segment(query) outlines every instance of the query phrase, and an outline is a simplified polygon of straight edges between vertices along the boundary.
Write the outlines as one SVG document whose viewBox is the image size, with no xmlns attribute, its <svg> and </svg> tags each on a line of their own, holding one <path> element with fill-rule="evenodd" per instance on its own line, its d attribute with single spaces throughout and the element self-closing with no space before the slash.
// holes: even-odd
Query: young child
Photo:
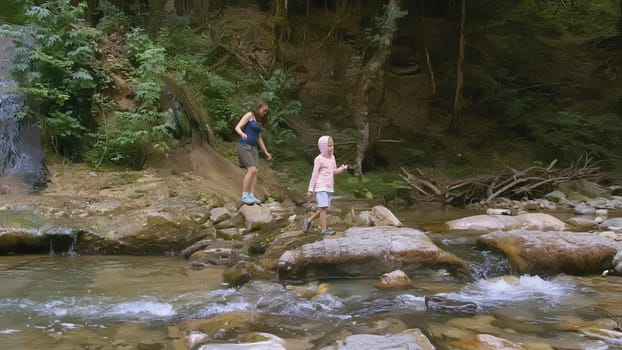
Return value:
<svg viewBox="0 0 622 350">
<path fill-rule="evenodd" d="M 320 151 L 320 155 L 315 158 L 313 170 L 308 189 L 307 197 L 311 197 L 312 193 L 315 193 L 317 202 L 318 210 L 309 217 L 303 220 L 302 229 L 304 233 L 308 232 L 311 222 L 317 218 L 320 217 L 321 232 L 321 236 L 332 235 L 336 232 L 327 228 L 327 212 L 331 202 L 331 196 L 334 191 L 334 175 L 339 174 L 348 169 L 348 166 L 344 164 L 339 167 L 336 166 L 336 161 L 334 155 L 334 143 L 332 137 L 328 136 L 321 136 L 318 141 L 318 147 Z"/>
</svg>

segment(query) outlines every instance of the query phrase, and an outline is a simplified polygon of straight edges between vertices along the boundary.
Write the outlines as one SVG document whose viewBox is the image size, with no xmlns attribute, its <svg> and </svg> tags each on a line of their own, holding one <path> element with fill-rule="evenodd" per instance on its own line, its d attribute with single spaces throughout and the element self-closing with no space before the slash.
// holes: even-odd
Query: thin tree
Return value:
<svg viewBox="0 0 622 350">
<path fill-rule="evenodd" d="M 284 56 L 283 49 L 283 42 L 289 41 L 291 32 L 291 29 L 288 16 L 288 0 L 274 0 L 272 3 L 272 19 L 274 46 L 276 54 L 272 57 L 272 66 L 275 66 L 277 58 Z"/>
<path fill-rule="evenodd" d="M 425 8 L 424 2 L 422 0 L 421 5 L 421 40 L 423 44 L 425 53 L 426 63 L 428 70 L 430 78 L 431 90 L 431 94 L 435 95 L 437 90 L 436 85 L 435 76 L 431 60 L 428 46 L 426 37 Z"/>
<path fill-rule="evenodd" d="M 166 0 L 149 0 L 148 5 L 148 11 L 147 24 L 148 32 L 152 35 L 156 35 L 160 29 L 162 23 L 165 16 L 165 10 Z"/>
<path fill-rule="evenodd" d="M 453 112 L 450 121 L 449 127 L 450 131 L 455 132 L 458 130 L 458 125 L 460 117 L 461 101 L 461 97 L 464 80 L 463 66 L 465 47 L 465 39 L 464 28 L 466 13 L 466 0 L 461 0 L 461 13 L 459 31 L 459 48 L 456 72 L 456 86 L 453 105 Z"/>
<path fill-rule="evenodd" d="M 370 144 L 370 125 L 369 121 L 370 113 L 370 95 L 374 90 L 377 96 L 383 96 L 385 82 L 384 77 L 384 67 L 390 55 L 397 26 L 398 19 L 404 16 L 407 12 L 400 10 L 401 0 L 390 0 L 385 7 L 385 13 L 379 23 L 379 32 L 372 40 L 377 46 L 376 50 L 368 61 L 363 66 L 358 76 L 355 88 L 353 100 L 353 116 L 358 135 L 354 168 L 354 172 L 357 176 L 362 174 L 362 164 L 367 150 Z"/>
</svg>

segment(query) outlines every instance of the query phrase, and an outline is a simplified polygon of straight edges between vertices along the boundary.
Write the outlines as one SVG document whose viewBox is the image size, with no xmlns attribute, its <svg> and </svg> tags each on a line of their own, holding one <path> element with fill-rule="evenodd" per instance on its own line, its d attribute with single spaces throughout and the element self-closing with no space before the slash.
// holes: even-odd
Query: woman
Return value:
<svg viewBox="0 0 622 350">
<path fill-rule="evenodd" d="M 261 201 L 254 196 L 254 192 L 257 180 L 258 164 L 258 154 L 257 145 L 259 145 L 267 160 L 271 160 L 272 156 L 267 150 L 261 135 L 262 125 L 269 112 L 269 106 L 264 102 L 259 102 L 254 108 L 243 116 L 238 123 L 235 128 L 236 133 L 240 136 L 236 145 L 240 166 L 247 169 L 243 182 L 242 203 L 249 204 L 261 203 Z"/>
</svg>

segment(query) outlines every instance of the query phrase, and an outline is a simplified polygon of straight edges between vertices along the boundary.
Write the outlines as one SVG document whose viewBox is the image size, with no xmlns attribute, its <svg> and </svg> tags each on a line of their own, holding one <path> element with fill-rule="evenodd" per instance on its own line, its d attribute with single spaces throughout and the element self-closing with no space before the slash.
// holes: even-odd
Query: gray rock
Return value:
<svg viewBox="0 0 622 350">
<path fill-rule="evenodd" d="M 622 218 L 614 218 L 603 221 L 599 226 L 601 229 L 606 230 L 616 231 L 617 232 L 622 231 Z"/>
<path fill-rule="evenodd" d="M 431 350 L 435 349 L 427 337 L 418 329 L 409 329 L 397 334 L 386 334 L 382 335 L 370 334 L 356 334 L 347 336 L 344 340 L 337 340 L 337 344 L 322 348 L 324 350 L 381 350 L 398 349 L 421 350 Z"/>
<path fill-rule="evenodd" d="M 437 247 L 423 232 L 410 228 L 399 228 L 387 226 L 379 227 L 353 227 L 345 231 L 343 235 L 338 235 L 311 243 L 305 244 L 294 250 L 287 251 L 280 256 L 278 263 L 279 278 L 284 279 L 297 279 L 310 280 L 321 277 L 335 277 L 362 276 L 376 278 L 386 272 L 399 269 L 407 273 L 415 272 L 423 267 L 440 268 L 446 268 L 453 272 L 464 276 L 469 275 L 469 270 L 464 261 L 456 256 Z"/>
<path fill-rule="evenodd" d="M 502 251 L 507 255 L 514 270 L 518 273 L 553 275 L 561 273 L 574 274 L 599 273 L 610 264 L 611 259 L 622 247 L 620 243 L 593 233 L 582 232 L 513 230 L 511 231 L 497 231 L 480 236 L 477 240 L 479 244 Z"/>
</svg>

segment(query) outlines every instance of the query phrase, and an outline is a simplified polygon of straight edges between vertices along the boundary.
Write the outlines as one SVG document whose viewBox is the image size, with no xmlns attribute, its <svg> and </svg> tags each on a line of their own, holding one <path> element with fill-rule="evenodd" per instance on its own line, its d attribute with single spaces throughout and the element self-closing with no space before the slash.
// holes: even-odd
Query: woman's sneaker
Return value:
<svg viewBox="0 0 622 350">
<path fill-rule="evenodd" d="M 250 199 L 251 197 L 252 202 L 258 204 L 262 203 L 262 201 L 254 196 L 253 194 L 249 194 Z"/>
<path fill-rule="evenodd" d="M 250 195 L 247 194 L 242 196 L 241 200 L 244 204 L 251 205 L 256 203 Z"/>
</svg>

